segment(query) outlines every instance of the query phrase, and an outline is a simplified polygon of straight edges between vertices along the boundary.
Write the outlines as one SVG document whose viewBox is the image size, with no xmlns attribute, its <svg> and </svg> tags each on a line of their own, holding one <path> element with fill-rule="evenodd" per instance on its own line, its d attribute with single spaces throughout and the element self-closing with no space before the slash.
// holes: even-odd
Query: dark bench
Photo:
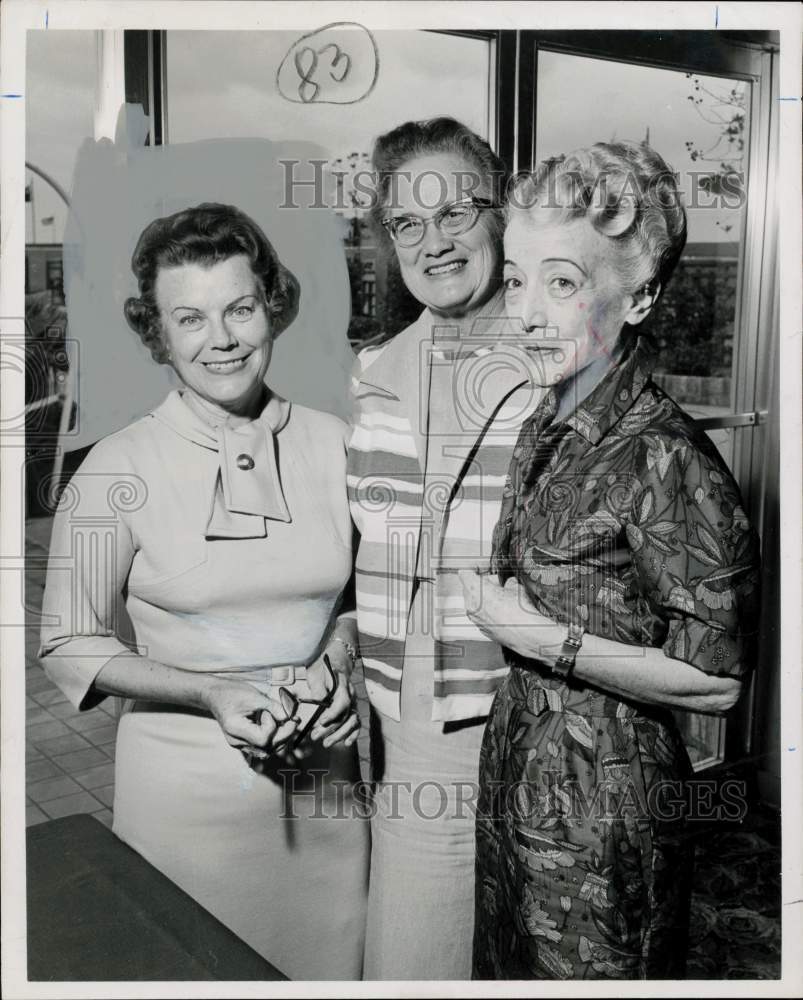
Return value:
<svg viewBox="0 0 803 1000">
<path fill-rule="evenodd" d="M 27 829 L 27 908 L 28 979 L 34 981 L 201 981 L 222 980 L 275 981 L 287 978 L 92 816 L 75 815 L 37 825 Z"/>
</svg>

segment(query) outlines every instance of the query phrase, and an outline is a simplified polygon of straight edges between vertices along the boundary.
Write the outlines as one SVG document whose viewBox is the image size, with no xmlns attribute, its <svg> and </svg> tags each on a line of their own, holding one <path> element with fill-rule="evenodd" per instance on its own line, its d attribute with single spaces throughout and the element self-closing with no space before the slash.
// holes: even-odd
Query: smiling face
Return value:
<svg viewBox="0 0 803 1000">
<path fill-rule="evenodd" d="M 467 231 L 457 236 L 445 234 L 431 220 L 426 226 L 422 241 L 414 247 L 395 246 L 403 279 L 412 295 L 437 315 L 456 318 L 466 316 L 484 304 L 498 290 L 501 265 L 501 248 L 497 225 L 490 211 L 481 210 L 477 222 Z M 392 202 L 387 217 L 414 216 L 429 218 L 444 206 L 459 200 L 470 192 L 479 198 L 493 199 L 491 184 L 484 184 L 472 190 L 471 185 L 477 170 L 460 157 L 448 154 L 433 154 L 416 158 L 403 164 L 395 178 Z"/>
<path fill-rule="evenodd" d="M 226 413 L 251 416 L 261 399 L 265 375 L 270 361 L 273 337 L 260 282 L 254 274 L 248 256 L 238 255 L 208 266 L 196 262 L 159 270 L 155 284 L 155 296 L 172 366 L 189 391 Z"/>
<path fill-rule="evenodd" d="M 555 222 L 548 210 L 535 209 L 530 212 L 514 211 L 504 236 L 505 256 L 504 274 L 506 311 L 509 317 L 520 320 L 533 348 L 537 348 L 539 341 L 555 338 L 570 344 L 563 352 L 569 365 L 564 365 L 559 376 L 581 371 L 596 361 L 604 368 L 611 365 L 623 325 L 640 323 L 651 309 L 652 297 L 645 292 L 629 293 L 616 270 L 611 240 L 599 233 L 587 219 L 581 218 L 566 222 Z"/>
</svg>

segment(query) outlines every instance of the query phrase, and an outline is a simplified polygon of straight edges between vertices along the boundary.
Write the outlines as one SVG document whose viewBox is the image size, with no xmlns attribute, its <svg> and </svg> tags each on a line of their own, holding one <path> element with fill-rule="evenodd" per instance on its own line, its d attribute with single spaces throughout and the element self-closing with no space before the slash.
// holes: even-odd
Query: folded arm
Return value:
<svg viewBox="0 0 803 1000">
<path fill-rule="evenodd" d="M 742 681 L 753 665 L 758 613 L 758 540 L 742 511 L 740 494 L 730 474 L 715 454 L 688 441 L 652 462 L 648 461 L 633 476 L 641 486 L 622 525 L 636 577 L 641 624 L 637 624 L 631 609 L 624 609 L 631 624 L 619 632 L 627 642 L 586 632 L 576 662 L 575 677 L 625 698 L 701 712 L 720 713 L 732 708 L 741 693 Z M 545 589 L 536 559 L 525 554 L 504 589 L 491 577 L 462 572 L 469 614 L 489 636 L 524 657 L 537 659 L 551 668 L 567 635 L 566 621 L 584 624 L 568 583 L 551 588 L 549 606 L 564 625 L 536 610 Z M 607 616 L 613 620 L 617 613 L 609 606 Z"/>
<path fill-rule="evenodd" d="M 704 713 L 721 713 L 732 707 L 738 699 L 742 684 L 737 678 L 709 674 L 685 662 L 669 658 L 661 648 L 628 644 L 585 633 L 573 674 L 578 680 L 603 689 L 623 698 Z M 566 625 L 557 623 L 536 611 L 523 587 L 511 578 L 503 588 L 493 578 L 465 570 L 461 573 L 469 616 L 490 638 L 523 657 L 536 660 L 551 668 L 557 659 L 567 632 Z"/>
</svg>

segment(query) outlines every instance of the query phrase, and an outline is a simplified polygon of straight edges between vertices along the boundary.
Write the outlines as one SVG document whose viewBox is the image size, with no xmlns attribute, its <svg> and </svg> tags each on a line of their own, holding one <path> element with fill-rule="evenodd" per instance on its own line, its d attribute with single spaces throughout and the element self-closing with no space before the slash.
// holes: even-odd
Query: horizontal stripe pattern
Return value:
<svg viewBox="0 0 803 1000">
<path fill-rule="evenodd" d="M 356 597 L 360 644 L 369 699 L 380 712 L 398 720 L 406 635 L 416 572 L 433 582 L 425 583 L 425 620 L 417 627 L 434 630 L 434 718 L 446 721 L 486 716 L 493 696 L 507 671 L 499 646 L 487 639 L 467 617 L 457 570 L 488 561 L 511 456 L 518 437 L 518 426 L 527 414 L 513 396 L 498 408 L 494 418 L 455 437 L 456 468 L 462 466 L 459 482 L 445 478 L 425 480 L 411 420 L 417 412 L 404 397 L 405 374 L 409 392 L 419 392 L 420 345 L 424 317 L 388 345 L 389 354 L 368 371 L 379 355 L 361 351 L 358 363 L 364 377 L 353 380 L 355 415 L 348 457 L 348 494 L 353 520 L 362 534 L 356 563 Z M 440 516 L 451 496 L 446 517 Z M 482 442 L 471 455 L 479 435 Z"/>
</svg>

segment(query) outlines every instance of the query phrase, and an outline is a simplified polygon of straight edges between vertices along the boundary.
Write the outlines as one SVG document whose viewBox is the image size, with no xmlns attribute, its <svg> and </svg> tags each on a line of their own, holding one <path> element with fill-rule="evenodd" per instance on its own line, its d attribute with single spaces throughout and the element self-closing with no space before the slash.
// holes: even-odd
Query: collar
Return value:
<svg viewBox="0 0 803 1000">
<path fill-rule="evenodd" d="M 266 519 L 290 522 L 291 518 L 283 492 L 277 465 L 274 436 L 288 424 L 291 404 L 271 392 L 260 415 L 254 420 L 235 426 L 230 420 L 202 417 L 187 403 L 181 390 L 174 390 L 151 415 L 181 437 L 198 446 L 219 453 L 219 467 L 208 503 L 209 515 L 205 532 L 205 538 L 258 538 L 267 536 Z"/>
<path fill-rule="evenodd" d="M 440 354 L 451 358 L 472 356 L 491 349 L 506 335 L 508 321 L 504 311 L 504 293 L 501 289 L 479 312 L 466 335 L 459 336 L 459 327 L 447 318 L 435 316 L 427 306 L 417 319 L 376 352 L 360 372 L 360 382 L 401 399 L 409 398 L 410 390 L 417 388 L 420 376 L 418 365 L 410 365 L 409 357 L 422 358 L 422 344 L 431 343 Z"/>
<path fill-rule="evenodd" d="M 434 316 L 428 308 L 409 326 L 368 358 L 359 375 L 359 384 L 399 404 L 409 424 L 418 463 L 423 473 L 425 467 L 429 416 L 430 377 L 433 366 L 433 355 L 437 355 L 436 365 L 445 360 L 493 354 L 494 348 L 509 335 L 508 321 L 504 314 L 503 293 L 499 292 L 486 305 L 474 320 L 468 333 L 460 337 L 458 326 L 447 319 Z M 480 409 L 474 399 L 470 403 L 470 416 L 475 438 L 481 435 L 486 423 L 512 391 L 530 381 L 523 364 L 495 363 L 491 356 L 489 365 L 481 371 L 495 374 L 492 380 L 484 379 L 470 365 L 465 374 L 470 377 L 471 385 L 460 390 L 482 388 Z"/>
<path fill-rule="evenodd" d="M 607 433 L 618 423 L 633 406 L 645 388 L 657 359 L 656 351 L 648 336 L 640 335 L 613 368 L 609 370 L 597 385 L 564 422 L 571 427 L 593 445 L 598 444 Z"/>
</svg>

